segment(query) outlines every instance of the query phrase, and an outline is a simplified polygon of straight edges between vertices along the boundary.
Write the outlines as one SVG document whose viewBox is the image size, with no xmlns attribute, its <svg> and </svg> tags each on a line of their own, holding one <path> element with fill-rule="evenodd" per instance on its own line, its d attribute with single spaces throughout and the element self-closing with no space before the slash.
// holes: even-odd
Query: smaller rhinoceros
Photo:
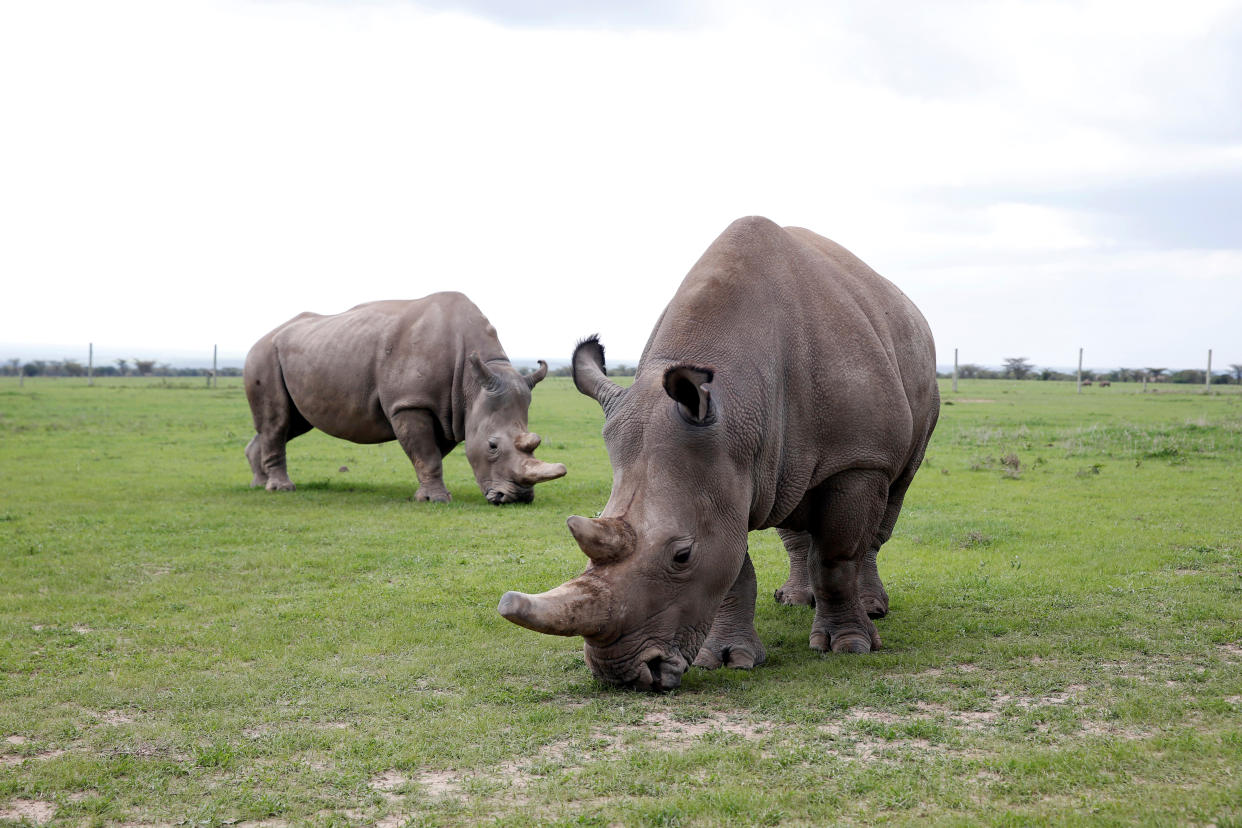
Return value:
<svg viewBox="0 0 1242 828">
<path fill-rule="evenodd" d="M 416 500 L 446 502 L 451 499 L 442 478 L 442 458 L 462 441 L 480 489 L 491 504 L 532 501 L 534 484 L 564 476 L 565 465 L 537 460 L 533 454 L 541 438 L 526 429 L 532 388 L 547 375 L 547 364 L 541 360 L 536 371 L 523 377 L 512 367 L 491 324 L 465 294 L 444 291 L 417 300 L 372 301 L 335 315 L 301 314 L 262 337 L 248 353 L 243 380 L 257 432 L 245 450 L 254 475 L 251 485 L 272 490 L 294 490 L 286 469 L 286 442 L 314 428 L 355 443 L 378 443 L 397 439 L 413 463 L 420 483 Z"/>
</svg>

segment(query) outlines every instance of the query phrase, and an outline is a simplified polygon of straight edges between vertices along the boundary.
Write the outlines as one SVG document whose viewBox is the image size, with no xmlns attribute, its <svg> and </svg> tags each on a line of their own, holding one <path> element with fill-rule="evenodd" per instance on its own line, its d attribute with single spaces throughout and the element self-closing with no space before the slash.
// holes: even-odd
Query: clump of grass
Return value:
<svg viewBox="0 0 1242 828">
<path fill-rule="evenodd" d="M 1089 477 L 1095 475 L 1099 475 L 1103 466 L 1097 462 L 1089 466 L 1079 469 L 1076 474 L 1077 477 L 1082 478 Z"/>
<path fill-rule="evenodd" d="M 977 530 L 973 530 L 958 539 L 957 546 L 960 548 L 966 549 L 987 546 L 991 544 L 993 538 Z"/>
<path fill-rule="evenodd" d="M 1000 462 L 1004 468 L 1001 475 L 1006 479 L 1019 479 L 1021 472 L 1021 463 L 1016 453 L 1010 452 L 1002 457 Z"/>
</svg>

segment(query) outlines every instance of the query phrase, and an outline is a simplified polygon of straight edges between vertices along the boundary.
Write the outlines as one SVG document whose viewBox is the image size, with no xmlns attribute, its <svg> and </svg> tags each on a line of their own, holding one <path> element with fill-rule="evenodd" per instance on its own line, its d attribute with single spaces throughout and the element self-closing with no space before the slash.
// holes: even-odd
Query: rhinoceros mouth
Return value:
<svg viewBox="0 0 1242 828">
<path fill-rule="evenodd" d="M 636 655 L 632 653 L 612 655 L 605 650 L 593 647 L 588 643 L 585 649 L 586 662 L 597 679 L 607 683 L 632 689 L 656 692 L 666 692 L 678 688 L 690 662 L 677 646 L 668 647 L 649 645 Z"/>
<path fill-rule="evenodd" d="M 485 495 L 488 502 L 494 505 L 500 505 L 510 503 L 529 503 L 533 501 L 534 493 L 533 487 L 521 486 L 514 484 L 491 487 L 486 490 Z"/>
</svg>

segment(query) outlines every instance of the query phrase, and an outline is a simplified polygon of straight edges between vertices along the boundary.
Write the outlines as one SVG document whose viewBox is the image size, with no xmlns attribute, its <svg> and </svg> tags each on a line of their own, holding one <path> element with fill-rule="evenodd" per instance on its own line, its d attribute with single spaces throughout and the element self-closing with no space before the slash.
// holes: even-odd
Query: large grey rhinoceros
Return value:
<svg viewBox="0 0 1242 828">
<path fill-rule="evenodd" d="M 262 337 L 248 353 L 243 380 L 257 432 L 245 450 L 254 475 L 252 485 L 274 490 L 294 490 L 286 469 L 286 442 L 314 428 L 355 443 L 378 443 L 397 439 L 413 463 L 420 483 L 416 500 L 448 502 L 451 498 L 442 478 L 442 457 L 463 441 L 467 457 L 486 499 L 493 504 L 532 501 L 534 484 L 564 476 L 565 465 L 542 462 L 532 455 L 541 437 L 526 430 L 532 388 L 547 375 L 547 364 L 541 360 L 536 372 L 523 377 L 512 367 L 491 324 L 465 294 L 444 291 L 420 299 L 369 302 L 335 315 L 301 314 Z"/>
<path fill-rule="evenodd" d="M 603 348 L 593 336 L 578 345 L 573 358 L 574 382 L 581 392 L 599 401 L 605 414 L 603 435 L 614 471 L 611 496 L 599 518 L 570 517 L 567 526 L 590 561 L 585 573 L 543 594 L 505 593 L 498 608 L 504 618 L 538 632 L 585 637 L 586 662 L 600 680 L 652 690 L 676 688 L 689 665 L 751 667 L 763 662 L 766 654 L 754 628 L 755 572 L 747 550 L 747 531 L 779 526 L 790 549 L 794 584 L 809 582 L 815 609 L 809 645 L 820 652 L 868 652 L 881 645 L 871 616 L 888 611 L 875 554 L 888 539 L 937 419 L 939 407 L 933 338 L 922 315 L 905 295 L 844 248 L 803 228 L 781 228 L 765 218 L 750 217 L 732 223 L 695 264 L 653 329 L 630 389 L 622 388 L 605 377 Z"/>
</svg>

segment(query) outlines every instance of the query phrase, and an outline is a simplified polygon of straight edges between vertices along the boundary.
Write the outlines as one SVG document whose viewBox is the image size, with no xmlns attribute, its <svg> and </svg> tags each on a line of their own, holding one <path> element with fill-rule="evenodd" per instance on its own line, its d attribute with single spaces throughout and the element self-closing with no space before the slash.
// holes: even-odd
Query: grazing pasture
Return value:
<svg viewBox="0 0 1242 828">
<path fill-rule="evenodd" d="M 543 636 L 506 623 L 494 609 L 504 590 L 542 591 L 584 569 L 564 518 L 601 510 L 611 485 L 598 405 L 555 377 L 535 389 L 530 426 L 545 437 L 539 456 L 568 464 L 568 477 L 539 486 L 533 505 L 491 507 L 477 488 L 460 447 L 444 463 L 452 504 L 413 503 L 416 475 L 396 443 L 363 447 L 312 433 L 289 444 L 293 494 L 251 490 L 243 448 L 253 432 L 239 379 L 208 390 L 200 380 L 0 381 L 0 822 L 151 825 L 560 824 L 602 825 L 1040 823 L 1239 824 L 1242 804 L 1242 396 L 1116 385 L 1074 393 L 1073 383 L 961 381 L 956 395 L 945 386 L 941 422 L 880 565 L 892 610 L 878 625 L 885 649 L 868 656 L 819 656 L 806 646 L 813 610 L 773 603 L 787 564 L 774 531 L 750 536 L 761 591 L 756 622 L 770 659 L 754 672 L 691 670 L 675 695 L 644 695 L 596 684 L 583 663 L 580 640 Z"/>
</svg>

